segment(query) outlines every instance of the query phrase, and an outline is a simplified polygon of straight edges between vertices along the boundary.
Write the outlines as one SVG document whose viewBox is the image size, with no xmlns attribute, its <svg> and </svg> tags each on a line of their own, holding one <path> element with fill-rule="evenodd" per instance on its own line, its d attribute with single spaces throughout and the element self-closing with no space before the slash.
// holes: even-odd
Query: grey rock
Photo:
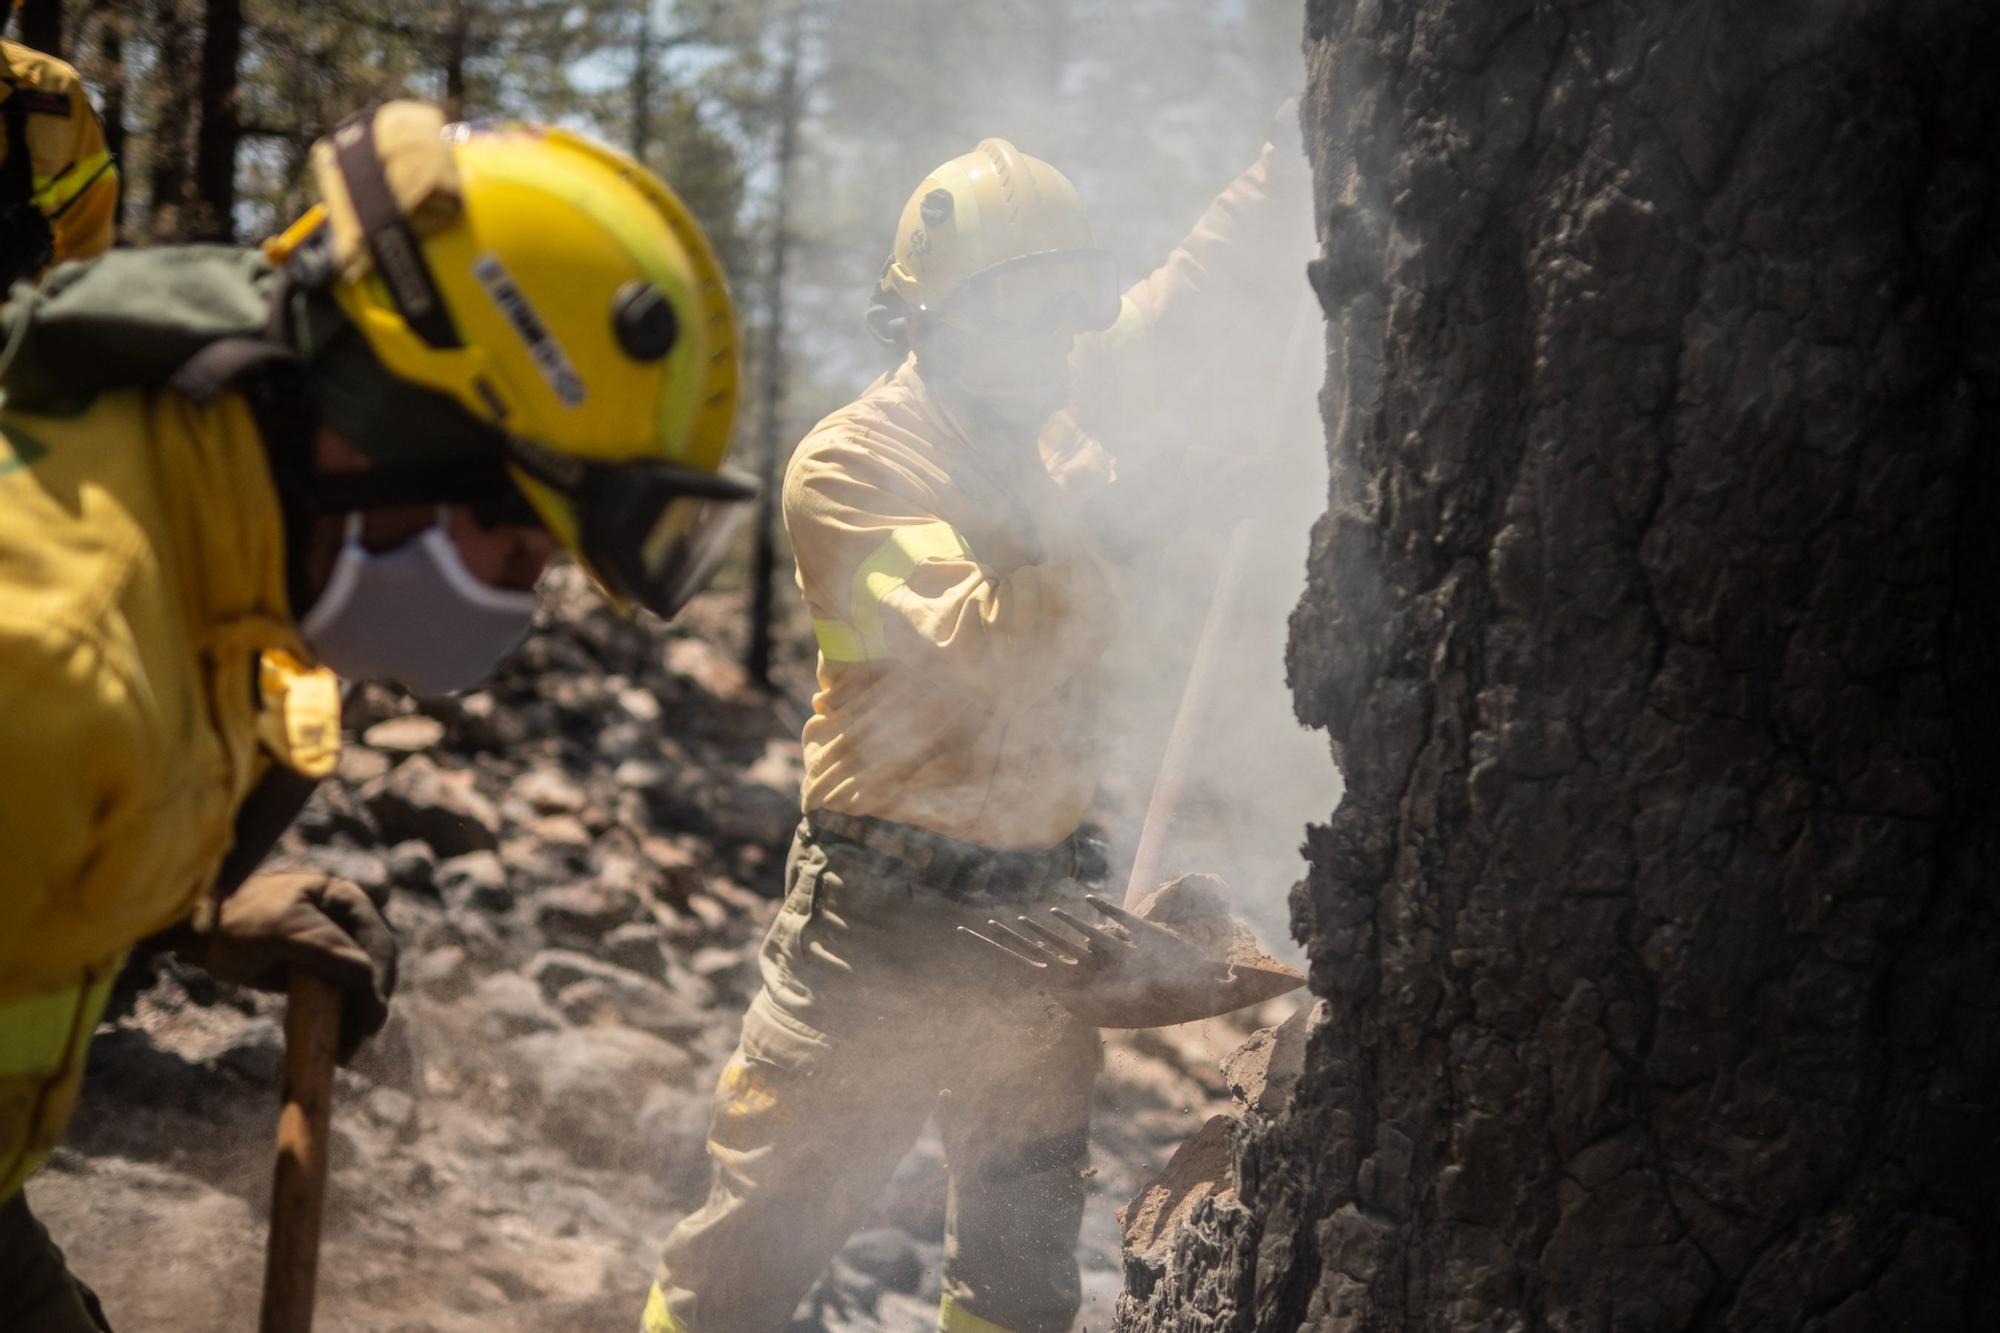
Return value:
<svg viewBox="0 0 2000 1333">
<path fill-rule="evenodd" d="M 567 950 L 547 950 L 534 957 L 525 972 L 572 1022 L 589 1023 L 617 1022 L 671 1039 L 682 1040 L 698 1035 L 708 1023 L 704 1015 L 658 982 L 590 956 Z"/>
<path fill-rule="evenodd" d="M 599 953 L 610 962 L 649 979 L 662 980 L 665 974 L 665 956 L 661 947 L 660 932 L 657 925 L 648 920 L 618 926 L 605 934 L 599 944 Z"/>
<path fill-rule="evenodd" d="M 515 973 L 492 973 L 479 980 L 473 988 L 470 1002 L 480 1010 L 484 1022 L 499 1035 L 514 1035 L 552 1031 L 562 1027 L 561 1017 L 544 996 L 542 988 L 528 978 Z"/>
<path fill-rule="evenodd" d="M 438 862 L 436 854 L 427 843 L 419 839 L 407 839 L 392 846 L 387 853 L 387 869 L 390 880 L 395 887 L 416 892 L 435 892 L 434 876 Z"/>
<path fill-rule="evenodd" d="M 505 912 L 513 906 L 514 896 L 509 884 L 507 871 L 498 856 L 490 851 L 477 851 L 451 857 L 439 864 L 434 879 L 438 892 L 452 905 L 490 913 Z"/>
<path fill-rule="evenodd" d="M 507 1051 L 517 1088 L 532 1104 L 544 1135 L 580 1163 L 602 1166 L 640 1165 L 647 1155 L 647 1146 L 635 1126 L 649 1094 L 659 1086 L 689 1087 L 694 1067 L 686 1053 L 653 1035 L 621 1027 L 588 1027 L 557 1033 L 532 1034 L 510 1041 Z"/>
<path fill-rule="evenodd" d="M 540 891 L 533 898 L 532 909 L 536 922 L 551 942 L 562 946 L 585 949 L 594 948 L 613 930 L 633 921 L 641 909 L 636 895 L 597 883 L 587 883 Z"/>
<path fill-rule="evenodd" d="M 277 1087 L 283 1078 L 284 1044 L 282 1024 L 275 1018 L 264 1017 L 246 1020 L 236 1030 L 227 1044 L 215 1057 L 216 1064 L 250 1083 L 267 1087 Z"/>
<path fill-rule="evenodd" d="M 514 781 L 509 793 L 512 798 L 523 801 L 535 811 L 542 814 L 574 813 L 584 808 L 586 800 L 582 786 L 559 767 L 551 765 L 543 765 L 529 769 Z"/>
<path fill-rule="evenodd" d="M 707 1150 L 707 1136 L 712 1114 L 712 1099 L 705 1090 L 661 1085 L 648 1091 L 637 1118 L 637 1132 L 655 1164 L 652 1168 L 662 1190 L 674 1197 L 697 1197 L 710 1173 L 710 1161 Z"/>
<path fill-rule="evenodd" d="M 386 895 L 391 882 L 391 875 L 386 858 L 373 852 L 344 846 L 327 846 L 315 850 L 311 858 L 312 864 L 325 873 L 350 881 L 370 894 L 379 904 Z"/>
<path fill-rule="evenodd" d="M 428 755 L 415 755 L 367 790 L 366 805 L 383 837 L 391 842 L 419 838 L 445 857 L 499 847 L 499 817 L 494 805 L 475 789 L 473 775 L 463 770 L 444 771 Z"/>
<path fill-rule="evenodd" d="M 713 837 L 722 842 L 750 843 L 766 846 L 781 846 L 791 837 L 800 819 L 798 789 L 782 790 L 755 782 L 737 782 L 717 785 L 708 792 L 705 807 Z"/>
<path fill-rule="evenodd" d="M 403 753 L 414 753 L 428 750 L 438 745 L 445 737 L 445 727 L 439 720 L 420 714 L 412 714 L 385 720 L 367 728 L 362 737 L 364 744 L 375 749 Z"/>
<path fill-rule="evenodd" d="M 894 1228 L 920 1241 L 937 1242 L 942 1240 L 945 1232 L 948 1176 L 941 1147 L 933 1133 L 927 1133 L 896 1168 L 873 1211 L 881 1223 Z"/>
<path fill-rule="evenodd" d="M 366 1097 L 364 1105 L 370 1119 L 385 1127 L 404 1133 L 414 1130 L 416 1123 L 416 1101 L 408 1093 L 392 1088 L 374 1088 Z"/>
<path fill-rule="evenodd" d="M 894 1227 L 873 1227 L 855 1233 L 842 1248 L 840 1257 L 848 1266 L 880 1283 L 884 1288 L 907 1293 L 916 1293 L 924 1278 L 924 1264 L 916 1243 L 908 1234 Z"/>
<path fill-rule="evenodd" d="M 449 1000 L 471 993 L 473 985 L 465 949 L 455 945 L 444 945 L 406 959 L 402 965 L 402 981 L 418 992 Z"/>
</svg>

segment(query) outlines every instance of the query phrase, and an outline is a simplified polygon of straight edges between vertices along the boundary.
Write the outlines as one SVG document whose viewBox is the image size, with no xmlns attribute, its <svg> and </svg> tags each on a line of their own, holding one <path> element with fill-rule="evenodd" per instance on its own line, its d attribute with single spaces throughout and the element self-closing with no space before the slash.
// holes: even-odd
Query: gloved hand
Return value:
<svg viewBox="0 0 2000 1333">
<path fill-rule="evenodd" d="M 253 875 L 220 904 L 214 925 L 177 951 L 220 979 L 271 992 L 285 991 L 293 967 L 308 971 L 341 990 L 343 997 L 340 1061 L 344 1062 L 385 1023 L 395 982 L 397 946 L 389 926 L 366 893 L 352 882 L 313 871 Z"/>
</svg>

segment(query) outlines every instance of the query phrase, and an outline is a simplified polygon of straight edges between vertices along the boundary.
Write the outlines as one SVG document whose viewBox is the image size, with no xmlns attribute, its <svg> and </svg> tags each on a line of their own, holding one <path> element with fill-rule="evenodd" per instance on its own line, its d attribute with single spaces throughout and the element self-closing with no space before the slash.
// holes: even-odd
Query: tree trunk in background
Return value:
<svg viewBox="0 0 2000 1333">
<path fill-rule="evenodd" d="M 633 70 L 630 82 L 631 118 L 629 150 L 634 160 L 644 163 L 653 138 L 656 71 L 655 29 L 652 0 L 642 0 L 637 15 L 637 24 L 633 48 Z"/>
<path fill-rule="evenodd" d="M 1289 654 L 1301 717 L 1331 731 L 1347 780 L 1346 804 L 1308 840 L 1312 867 L 1294 902 L 1327 1010 L 1290 1103 L 1237 1136 L 1240 1201 L 1201 1206 L 1164 1267 L 1130 1263 L 1125 1319 L 1134 1328 L 1985 1330 L 2000 1327 L 2000 921 L 1996 921 L 2000 772 L 2000 258 L 1993 144 L 2000 133 L 2000 42 L 1989 5 L 1934 0 L 1642 6 L 1491 0 L 1323 0 L 1309 5 L 1307 126 L 1326 250 L 1313 275 L 1331 322 L 1327 412 L 1334 482 Z"/>
<path fill-rule="evenodd" d="M 752 551 L 752 593 L 745 667 L 750 678 L 759 688 L 770 689 L 778 567 L 777 548 L 783 463 L 789 452 L 783 441 L 783 389 L 785 377 L 787 268 L 791 221 L 790 211 L 802 108 L 798 79 L 803 35 L 802 4 L 793 3 L 786 18 L 785 53 L 777 96 L 777 121 L 775 208 L 761 300 L 764 321 L 759 358 L 759 421 L 761 474 Z"/>
<path fill-rule="evenodd" d="M 469 0 L 453 0 L 442 38 L 442 67 L 445 117 L 451 121 L 462 120 L 466 114 L 466 65 L 470 50 L 472 15 Z"/>
<path fill-rule="evenodd" d="M 16 11 L 15 22 L 9 33 L 12 38 L 29 47 L 59 57 L 64 55 L 63 0 L 24 0 Z"/>
<path fill-rule="evenodd" d="M 195 239 L 222 242 L 233 241 L 237 150 L 242 137 L 237 104 L 238 68 L 242 43 L 244 18 L 241 0 L 209 0 L 206 6 L 201 64 L 200 119 L 195 149 L 194 184 L 198 203 L 192 232 Z"/>
<path fill-rule="evenodd" d="M 146 230 L 147 238 L 156 243 L 172 243 L 188 238 L 188 202 L 194 129 L 189 111 L 197 91 L 188 75 L 194 66 L 194 38 L 184 7 L 187 0 L 156 0 L 153 36 L 157 49 L 153 96 L 153 124 L 148 149 L 149 211 Z"/>
<path fill-rule="evenodd" d="M 105 5 L 100 39 L 104 77 L 96 92 L 96 102 L 101 116 L 107 148 L 113 158 L 123 164 L 127 136 L 126 113 L 127 69 L 124 58 L 126 7 L 120 2 Z M 117 199 L 115 217 L 122 234 L 129 191 L 122 186 Z"/>
</svg>

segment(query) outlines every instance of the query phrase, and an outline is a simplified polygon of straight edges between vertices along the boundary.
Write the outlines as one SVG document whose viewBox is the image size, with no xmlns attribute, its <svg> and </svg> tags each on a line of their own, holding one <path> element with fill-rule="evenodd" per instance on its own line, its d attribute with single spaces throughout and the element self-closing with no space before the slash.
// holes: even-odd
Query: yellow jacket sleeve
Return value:
<svg viewBox="0 0 2000 1333">
<path fill-rule="evenodd" d="M 113 244 L 120 178 L 85 87 L 73 67 L 57 58 L 12 42 L 0 41 L 6 100 L 21 99 L 27 145 L 5 144 L 5 153 L 28 152 L 33 202 L 49 222 L 54 262 L 95 257 Z"/>
<path fill-rule="evenodd" d="M 907 663 L 949 684 L 998 701 L 1037 699 L 1096 662 L 1112 639 L 1117 605 L 1103 569 L 1089 551 L 1079 548 L 999 574 L 896 468 L 855 441 L 837 438 L 807 441 L 788 470 L 783 498 L 784 518 L 823 655 L 832 662 Z"/>
<path fill-rule="evenodd" d="M 1118 320 L 1110 329 L 1081 338 L 1072 356 L 1074 414 L 1080 429 L 1113 442 L 1113 453 L 1150 435 L 1130 425 L 1151 418 L 1185 392 L 1217 392 L 1223 385 L 1265 384 L 1256 376 L 1220 373 L 1225 363 L 1239 368 L 1273 360 L 1281 348 L 1298 295 L 1305 291 L 1311 216 L 1306 167 L 1267 143 L 1256 160 L 1219 195 L 1164 264 L 1125 291 Z"/>
<path fill-rule="evenodd" d="M 101 124 L 80 81 L 71 81 L 68 91 L 72 114 L 59 123 L 68 140 L 53 171 L 45 177 L 38 159 L 36 177 L 37 201 L 51 223 L 55 261 L 90 258 L 106 252 L 113 244 L 119 187 L 118 170 L 108 151 Z"/>
</svg>

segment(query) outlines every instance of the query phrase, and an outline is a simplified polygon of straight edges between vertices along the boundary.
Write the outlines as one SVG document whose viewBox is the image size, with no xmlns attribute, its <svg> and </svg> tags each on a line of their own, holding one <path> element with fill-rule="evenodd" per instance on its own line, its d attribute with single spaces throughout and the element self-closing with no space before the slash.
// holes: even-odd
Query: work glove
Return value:
<svg viewBox="0 0 2000 1333">
<path fill-rule="evenodd" d="M 269 992 L 284 992 L 293 968 L 309 972 L 338 989 L 343 998 L 339 1059 L 345 1064 L 364 1040 L 383 1028 L 395 982 L 397 947 L 390 927 L 366 893 L 353 882 L 316 872 L 254 874 L 220 904 L 213 925 L 177 951 L 219 979 Z"/>
</svg>

